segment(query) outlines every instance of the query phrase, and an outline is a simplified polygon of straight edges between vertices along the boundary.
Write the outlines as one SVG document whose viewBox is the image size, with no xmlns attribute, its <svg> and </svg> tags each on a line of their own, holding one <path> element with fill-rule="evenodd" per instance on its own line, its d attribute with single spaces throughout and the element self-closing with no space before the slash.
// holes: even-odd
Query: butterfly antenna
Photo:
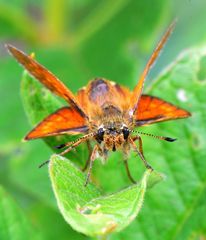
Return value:
<svg viewBox="0 0 206 240">
<path fill-rule="evenodd" d="M 50 162 L 49 160 L 48 160 L 44 162 L 39 165 L 38 168 L 41 168 Z"/>
<path fill-rule="evenodd" d="M 71 147 L 75 144 L 80 141 L 85 141 L 89 138 L 93 137 L 95 135 L 94 133 L 90 133 L 90 134 L 85 135 L 73 141 L 66 143 L 61 144 L 53 147 L 57 149 L 62 149 L 66 147 Z"/>
<path fill-rule="evenodd" d="M 87 134 L 75 140 L 74 141 L 59 145 L 59 146 L 56 147 L 60 149 L 67 147 L 69 147 L 58 155 L 62 155 L 61 156 L 63 155 L 70 151 L 76 147 L 83 142 L 84 142 L 91 138 L 96 134 L 94 133 L 91 133 Z"/>
<path fill-rule="evenodd" d="M 61 145 L 54 146 L 54 148 L 59 149 L 65 148 L 67 145 L 68 144 L 59 144 Z"/>
<path fill-rule="evenodd" d="M 149 136 L 157 139 L 164 140 L 169 142 L 173 142 L 177 140 L 178 139 L 167 137 L 154 135 L 149 133 L 147 133 L 136 131 L 131 131 L 142 135 L 144 135 Z"/>
</svg>

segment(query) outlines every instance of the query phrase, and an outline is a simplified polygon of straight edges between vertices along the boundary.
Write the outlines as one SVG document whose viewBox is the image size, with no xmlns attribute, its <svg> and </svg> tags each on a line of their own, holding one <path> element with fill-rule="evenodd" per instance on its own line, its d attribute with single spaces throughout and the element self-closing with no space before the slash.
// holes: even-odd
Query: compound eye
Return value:
<svg viewBox="0 0 206 240">
<path fill-rule="evenodd" d="M 104 132 L 105 132 L 103 128 L 99 128 L 96 136 L 96 139 L 100 144 L 103 140 Z"/>
<path fill-rule="evenodd" d="M 123 133 L 123 134 L 125 141 L 128 137 L 130 132 L 128 128 L 127 127 L 123 127 L 122 131 Z"/>
</svg>

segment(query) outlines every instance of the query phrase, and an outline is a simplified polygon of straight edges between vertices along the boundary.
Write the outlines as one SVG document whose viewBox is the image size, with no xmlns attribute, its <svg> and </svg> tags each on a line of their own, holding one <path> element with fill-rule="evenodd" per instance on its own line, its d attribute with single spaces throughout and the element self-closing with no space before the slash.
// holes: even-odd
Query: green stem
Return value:
<svg viewBox="0 0 206 240">
<path fill-rule="evenodd" d="M 98 239 L 101 240 L 108 240 L 108 235 L 101 235 L 101 237 L 100 235 Z"/>
<path fill-rule="evenodd" d="M 101 235 L 93 237 L 91 237 L 91 240 L 108 240 L 109 239 L 109 235 L 107 234 L 105 235 Z"/>
<path fill-rule="evenodd" d="M 72 38 L 70 42 L 70 47 L 73 49 L 77 49 L 87 40 L 100 29 L 109 21 L 110 21 L 112 17 L 120 11 L 124 6 L 130 2 L 126 0 L 117 0 L 112 2 L 109 0 L 105 0 L 96 8 L 95 12 L 92 12 L 79 27 L 74 33 Z"/>
<path fill-rule="evenodd" d="M 47 32 L 48 39 L 45 39 L 49 42 L 57 42 L 63 39 L 64 36 L 65 24 L 66 21 L 68 25 L 68 15 L 69 17 L 68 10 L 69 9 L 66 5 L 66 1 L 64 0 L 46 0 L 45 3 L 44 9 L 45 21 L 45 28 Z M 67 13 L 66 11 L 67 9 Z M 67 15 L 67 19 L 66 17 Z"/>
</svg>

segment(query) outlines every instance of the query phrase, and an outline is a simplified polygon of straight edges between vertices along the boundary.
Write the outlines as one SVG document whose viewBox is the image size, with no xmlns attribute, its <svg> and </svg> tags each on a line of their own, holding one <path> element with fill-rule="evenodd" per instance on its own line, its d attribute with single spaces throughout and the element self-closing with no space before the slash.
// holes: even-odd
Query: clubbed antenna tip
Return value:
<svg viewBox="0 0 206 240">
<path fill-rule="evenodd" d="M 65 147 L 67 145 L 65 144 L 61 144 L 54 147 L 57 149 L 61 149 Z"/>
<path fill-rule="evenodd" d="M 169 142 L 173 142 L 177 140 L 178 139 L 167 137 L 165 137 L 165 140 Z"/>
</svg>

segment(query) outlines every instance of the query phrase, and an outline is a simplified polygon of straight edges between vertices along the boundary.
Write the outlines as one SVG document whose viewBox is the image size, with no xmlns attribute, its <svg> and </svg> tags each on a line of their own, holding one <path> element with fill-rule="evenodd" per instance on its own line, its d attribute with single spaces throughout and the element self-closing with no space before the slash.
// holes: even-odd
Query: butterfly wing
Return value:
<svg viewBox="0 0 206 240">
<path fill-rule="evenodd" d="M 187 111 L 183 109 L 177 107 L 170 103 L 160 99 L 156 97 L 146 95 L 142 95 L 140 99 L 137 111 L 135 116 L 136 126 L 148 125 L 153 123 L 170 120 L 188 117 L 192 115 Z"/>
<path fill-rule="evenodd" d="M 152 54 L 140 78 L 138 83 L 134 89 L 133 93 L 130 100 L 130 104 L 129 111 L 130 115 L 131 115 L 135 114 L 136 110 L 137 110 L 140 97 L 142 93 L 143 88 L 146 77 L 148 75 L 149 71 L 154 63 L 158 57 L 162 49 L 167 41 L 173 30 L 176 22 L 173 22 L 169 27 L 158 44 L 156 48 Z"/>
<path fill-rule="evenodd" d="M 28 140 L 50 136 L 58 135 L 67 133 L 72 134 L 78 134 L 87 132 L 88 130 L 85 120 L 81 115 L 75 108 L 69 107 L 63 107 L 50 115 L 47 117 L 41 122 L 32 130 L 26 135 L 25 140 Z"/>
<path fill-rule="evenodd" d="M 87 118 L 86 114 L 84 112 L 71 91 L 55 76 L 49 71 L 37 62 L 30 56 L 28 56 L 24 53 L 16 48 L 10 45 L 6 45 L 10 53 L 16 58 L 19 63 L 21 63 L 28 72 L 37 79 L 46 87 L 50 90 L 57 95 L 61 97 L 71 104 L 72 107 L 76 108 L 83 117 Z"/>
</svg>

